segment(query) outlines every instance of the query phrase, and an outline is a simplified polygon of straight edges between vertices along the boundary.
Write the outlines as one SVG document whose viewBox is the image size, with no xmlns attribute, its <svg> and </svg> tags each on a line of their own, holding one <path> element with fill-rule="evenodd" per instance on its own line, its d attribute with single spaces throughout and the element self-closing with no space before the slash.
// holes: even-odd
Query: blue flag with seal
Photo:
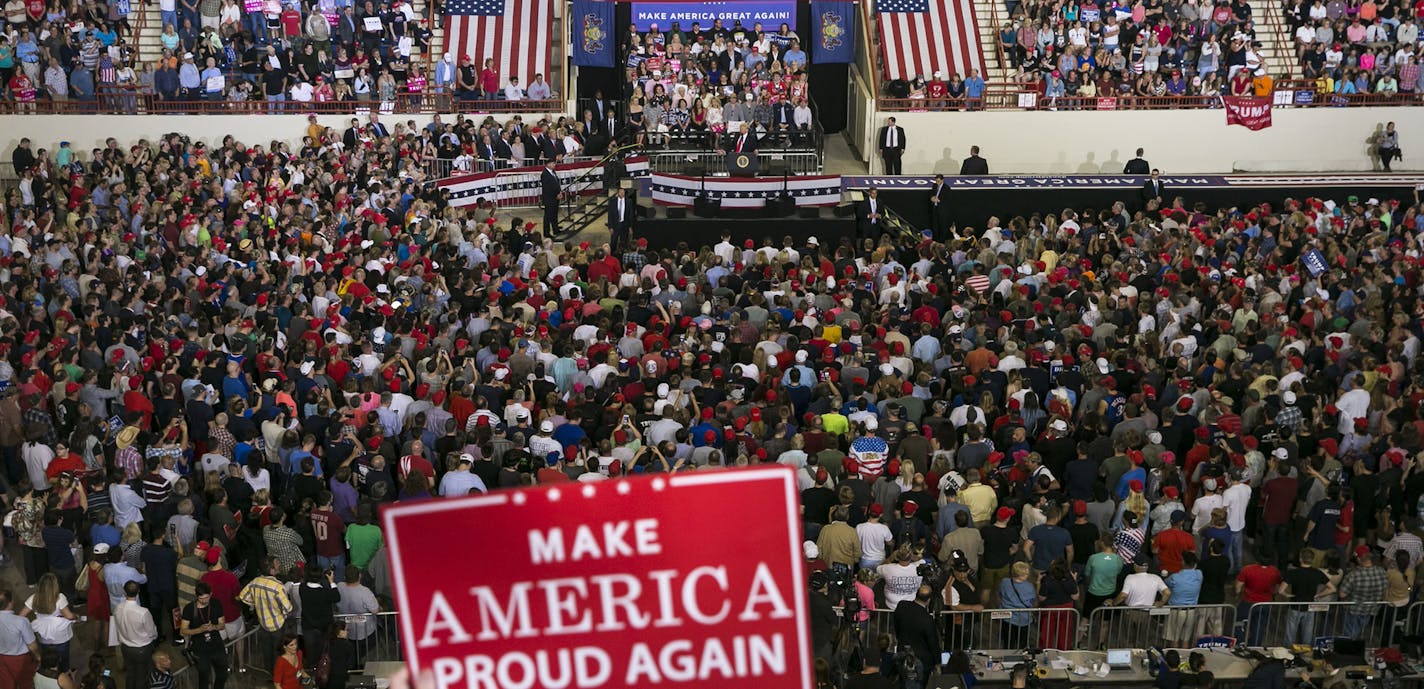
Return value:
<svg viewBox="0 0 1424 689">
<path fill-rule="evenodd" d="M 573 48 L 573 63 L 578 66 L 597 67 L 613 67 L 615 63 L 614 42 L 614 13 L 615 3 L 611 1 L 589 0 L 574 0 L 572 16 Z"/>
<path fill-rule="evenodd" d="M 854 3 L 845 1 L 812 1 L 812 24 L 813 32 L 812 63 L 849 63 L 854 61 Z"/>
</svg>

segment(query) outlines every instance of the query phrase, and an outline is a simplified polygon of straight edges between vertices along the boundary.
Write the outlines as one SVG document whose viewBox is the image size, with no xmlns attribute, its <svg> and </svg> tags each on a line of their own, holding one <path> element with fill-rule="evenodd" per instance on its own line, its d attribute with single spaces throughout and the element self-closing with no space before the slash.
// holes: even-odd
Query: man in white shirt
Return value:
<svg viewBox="0 0 1424 689">
<path fill-rule="evenodd" d="M 1192 529 L 1193 533 L 1198 533 L 1210 523 L 1212 510 L 1219 508 L 1224 508 L 1224 499 L 1218 485 L 1219 479 L 1209 477 L 1202 480 L 1204 492 L 1192 505 L 1192 513 L 1194 520 Z"/>
<path fill-rule="evenodd" d="M 313 98 L 314 90 L 313 86 L 307 81 L 300 81 L 290 88 L 290 96 L 293 101 L 298 102 L 311 102 Z"/>
<path fill-rule="evenodd" d="M 1127 576 L 1124 580 L 1122 588 L 1113 605 L 1125 605 L 1129 607 L 1152 607 L 1160 605 L 1170 597 L 1170 589 L 1158 574 L 1149 572 L 1150 560 L 1146 554 L 1140 553 L 1134 561 L 1134 573 Z"/>
<path fill-rule="evenodd" d="M 125 669 L 127 687 L 147 687 L 151 668 L 151 654 L 158 635 L 156 626 L 151 612 L 139 603 L 138 599 L 140 587 L 137 581 L 129 581 L 123 587 L 125 599 L 112 610 L 112 641 L 116 639 L 120 647 Z"/>
<path fill-rule="evenodd" d="M 1349 390 L 1338 399 L 1335 405 L 1339 412 L 1338 429 L 1340 433 L 1347 435 L 1354 433 L 1355 429 L 1354 423 L 1356 418 L 1367 418 L 1369 411 L 1370 395 L 1362 387 L 1362 375 L 1356 374 L 1351 376 L 1348 382 Z"/>
<path fill-rule="evenodd" d="M 1234 469 L 1226 478 L 1230 485 L 1222 495 L 1223 506 L 1227 513 L 1227 524 L 1232 533 L 1232 544 L 1228 551 L 1232 572 L 1239 571 L 1244 564 L 1241 544 L 1244 539 L 1245 516 L 1250 502 L 1252 489 Z"/>
<path fill-rule="evenodd" d="M 857 536 L 861 544 L 862 554 L 860 565 L 861 569 L 875 568 L 882 564 L 886 557 L 888 546 L 893 543 L 893 534 L 881 520 L 884 510 L 883 506 L 877 502 L 869 505 L 867 521 L 855 526 Z"/>
<path fill-rule="evenodd" d="M 524 100 L 524 91 L 519 86 L 519 77 L 511 76 L 509 82 L 504 89 L 504 99 L 510 101 L 519 101 Z"/>
</svg>

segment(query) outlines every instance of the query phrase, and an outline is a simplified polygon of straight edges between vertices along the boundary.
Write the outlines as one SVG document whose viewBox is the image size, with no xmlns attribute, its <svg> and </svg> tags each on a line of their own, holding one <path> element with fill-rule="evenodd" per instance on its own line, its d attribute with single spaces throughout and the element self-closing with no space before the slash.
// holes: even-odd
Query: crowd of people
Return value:
<svg viewBox="0 0 1424 689">
<path fill-rule="evenodd" d="M 305 673 L 341 689 L 389 595 L 380 507 L 516 487 L 777 462 L 798 472 L 810 568 L 856 578 L 867 608 L 894 605 L 896 618 L 997 608 L 1241 604 L 1243 621 L 1262 600 L 1348 600 L 1350 629 L 1387 634 L 1415 596 L 1424 477 L 1424 390 L 1418 386 L 1424 206 L 1418 197 L 1299 199 L 1218 209 L 1171 199 L 1161 210 L 1071 209 L 838 243 L 724 236 L 713 246 L 554 242 L 517 214 L 483 203 L 461 207 L 421 180 L 411 159 L 447 125 L 386 127 L 375 117 L 340 134 L 313 124 L 304 146 L 191 141 L 180 135 L 83 152 L 24 144 L 11 155 L 24 187 L 5 196 L 0 234 L 0 475 L 4 478 L 5 551 L 32 591 L 0 590 L 0 686 L 104 686 L 104 648 L 122 658 L 127 687 L 168 686 L 178 637 L 202 689 L 222 686 L 228 641 L 254 634 L 245 666 L 269 669 L 282 689 L 302 689 Z M 918 637 L 901 635 L 932 666 L 939 646 L 971 647 L 975 638 L 950 624 Z M 1063 646 L 1078 630 L 1036 626 L 1013 614 L 1004 633 Z M 1174 641 L 1225 630 L 1206 615 L 1176 618 Z M 829 654 L 824 580 L 812 600 L 816 651 Z M 928 588 L 920 563 L 941 562 L 952 576 Z M 74 663 L 78 634 L 100 659 Z M 471 137 L 480 127 L 468 119 L 448 126 Z M 1318 251 L 1321 273 L 1306 271 L 1306 253 Z"/>
<path fill-rule="evenodd" d="M 55 108 L 131 113 L 199 110 L 219 101 L 225 109 L 319 108 L 324 103 L 374 103 L 388 111 L 413 111 L 432 106 L 450 110 L 456 101 L 548 101 L 556 95 L 544 75 L 500 74 L 492 59 L 475 66 L 468 55 L 430 56 L 430 17 L 417 13 L 411 1 L 323 0 L 308 2 L 265 0 L 252 7 L 236 0 L 159 0 L 161 26 L 144 28 L 157 37 L 161 52 L 155 60 L 138 60 L 138 23 L 129 19 L 130 1 L 88 2 L 10 0 L 6 5 L 6 25 L 0 35 L 0 88 L 20 112 L 37 109 L 36 102 L 51 101 Z M 244 103 L 267 103 L 260 108 L 248 108 Z"/>
<path fill-rule="evenodd" d="M 1419 65 L 1424 56 L 1419 38 L 1418 14 L 1424 7 L 1414 3 L 1368 0 L 1358 2 L 1294 0 L 1283 4 L 1284 16 L 1293 39 L 1303 78 L 1316 80 L 1316 92 L 1348 96 L 1354 94 L 1409 95 L 1424 93 Z"/>
<path fill-rule="evenodd" d="M 813 122 L 807 70 L 809 58 L 796 33 L 785 22 L 774 32 L 766 32 L 759 22 L 748 30 L 738 19 L 730 29 L 719 18 L 705 29 L 696 21 L 686 30 L 674 21 L 665 31 L 654 23 L 642 32 L 631 26 L 621 46 L 626 59 L 624 112 L 629 126 L 638 142 L 651 146 L 685 146 L 717 148 L 745 122 L 765 144 L 807 145 Z"/>
</svg>

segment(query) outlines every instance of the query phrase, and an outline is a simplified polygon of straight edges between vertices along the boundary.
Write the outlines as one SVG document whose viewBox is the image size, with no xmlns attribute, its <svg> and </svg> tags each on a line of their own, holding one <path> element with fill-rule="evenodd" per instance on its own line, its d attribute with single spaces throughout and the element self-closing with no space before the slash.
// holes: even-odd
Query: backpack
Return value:
<svg viewBox="0 0 1424 689">
<path fill-rule="evenodd" d="M 324 651 L 313 671 L 313 677 L 318 687 L 325 687 L 330 677 L 330 655 L 329 651 Z"/>
</svg>

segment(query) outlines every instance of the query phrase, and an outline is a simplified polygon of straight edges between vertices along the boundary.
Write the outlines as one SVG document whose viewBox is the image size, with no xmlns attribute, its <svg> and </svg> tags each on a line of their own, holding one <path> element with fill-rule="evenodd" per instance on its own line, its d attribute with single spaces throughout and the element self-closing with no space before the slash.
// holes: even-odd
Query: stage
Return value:
<svg viewBox="0 0 1424 689">
<path fill-rule="evenodd" d="M 721 232 L 730 231 L 733 244 L 739 246 L 749 238 L 761 244 L 780 246 L 782 237 L 790 235 L 798 247 L 804 245 L 806 239 L 815 236 L 822 247 L 836 247 L 843 238 L 854 238 L 855 222 L 853 217 L 842 218 L 834 217 L 828 209 L 816 220 L 797 217 L 756 217 L 761 214 L 743 213 L 733 217 L 702 218 L 689 215 L 684 218 L 671 218 L 661 217 L 640 219 L 633 232 L 634 238 L 646 238 L 651 248 L 670 249 L 682 246 L 694 251 L 703 246 L 711 247 L 721 241 Z"/>
</svg>

